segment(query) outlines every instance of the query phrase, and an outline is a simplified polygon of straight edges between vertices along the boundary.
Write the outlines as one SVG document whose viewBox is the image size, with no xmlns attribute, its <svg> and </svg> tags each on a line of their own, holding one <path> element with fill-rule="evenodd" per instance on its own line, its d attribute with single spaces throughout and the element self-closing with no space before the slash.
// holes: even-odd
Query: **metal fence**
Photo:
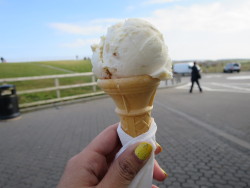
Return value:
<svg viewBox="0 0 250 188">
<path fill-rule="evenodd" d="M 0 79 L 0 84 L 3 84 L 11 82 L 28 81 L 35 80 L 54 79 L 54 87 L 41 88 L 37 89 L 25 90 L 17 91 L 18 95 L 35 93 L 42 92 L 52 91 L 56 91 L 56 95 L 57 97 L 55 99 L 43 100 L 35 102 L 19 104 L 20 108 L 22 108 L 45 104 L 58 102 L 62 101 L 75 99 L 79 98 L 92 96 L 99 95 L 104 93 L 105 92 L 101 91 L 98 92 L 96 88 L 97 84 L 94 74 L 91 72 L 87 72 L 89 73 L 78 73 L 70 74 L 56 75 L 42 76 L 26 77 L 12 78 Z M 61 97 L 61 95 L 60 90 L 67 89 L 83 87 L 90 87 L 88 86 L 92 86 L 92 91 L 94 92 L 84 94 L 65 97 Z M 61 86 L 60 83 L 60 78 L 68 78 L 70 77 L 92 77 L 91 82 L 86 83 L 69 85 L 65 85 Z"/>
</svg>

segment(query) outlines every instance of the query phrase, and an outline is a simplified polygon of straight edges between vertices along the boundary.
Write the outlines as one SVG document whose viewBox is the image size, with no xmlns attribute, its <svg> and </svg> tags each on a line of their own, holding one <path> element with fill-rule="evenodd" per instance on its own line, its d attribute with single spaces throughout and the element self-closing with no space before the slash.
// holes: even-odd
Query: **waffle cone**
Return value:
<svg viewBox="0 0 250 188">
<path fill-rule="evenodd" d="M 143 75 L 141 76 L 137 76 L 125 78 L 113 79 L 99 79 L 97 82 L 99 87 L 101 87 L 106 93 L 110 95 L 116 104 L 116 108 L 115 112 L 119 115 L 121 123 L 122 128 L 129 136 L 135 137 L 140 135 L 148 131 L 150 127 L 152 119 L 151 117 L 151 113 L 153 106 L 154 97 L 158 86 L 160 82 L 160 79 L 153 78 L 147 75 Z"/>
</svg>

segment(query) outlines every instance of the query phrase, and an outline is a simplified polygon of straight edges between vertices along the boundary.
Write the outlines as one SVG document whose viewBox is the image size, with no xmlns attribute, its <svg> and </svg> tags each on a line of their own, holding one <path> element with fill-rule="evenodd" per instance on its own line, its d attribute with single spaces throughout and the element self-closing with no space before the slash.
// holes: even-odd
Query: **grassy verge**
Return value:
<svg viewBox="0 0 250 188">
<path fill-rule="evenodd" d="M 91 72 L 92 67 L 91 66 L 91 62 L 88 60 L 77 60 L 79 61 L 73 60 L 75 61 L 54 61 L 40 62 L 18 63 L 4 63 L 0 64 L 0 79 L 4 78 L 27 77 L 32 76 L 57 75 L 55 74 L 67 74 L 70 72 L 65 72 L 64 70 L 73 71 L 78 73 L 87 72 Z M 45 79 L 43 80 L 24 81 L 18 82 L 11 82 L 7 84 L 14 84 L 18 91 L 43 88 L 54 87 L 54 79 Z M 42 100 L 52 99 L 56 98 L 56 91 L 51 91 L 47 92 L 43 92 L 28 94 L 23 94 L 19 96 L 20 104 L 25 103 L 34 102 Z M 60 85 L 66 85 L 79 84 L 91 82 L 91 77 L 73 77 L 69 78 L 63 78 L 59 79 Z M 72 96 L 72 95 L 83 94 L 93 92 L 93 87 L 85 87 L 83 88 L 78 88 L 61 90 L 61 97 Z M 42 66 L 44 65 L 50 65 L 48 66 Z M 60 69 L 65 69 L 61 71 Z"/>
<path fill-rule="evenodd" d="M 91 72 L 92 70 L 92 66 L 90 60 L 73 60 L 71 61 L 54 61 L 42 62 L 38 62 L 38 64 L 45 65 L 49 65 L 51 66 L 60 68 L 68 70 L 75 72 Z"/>
<path fill-rule="evenodd" d="M 200 63 L 199 62 L 199 66 L 203 69 L 201 70 L 205 73 L 219 73 L 223 72 L 223 70 L 224 66 L 228 63 L 235 62 L 237 62 L 241 64 L 241 71 L 250 71 L 250 60 L 223 60 L 225 61 L 219 60 L 221 61 L 207 61 Z"/>
<path fill-rule="evenodd" d="M 37 76 L 50 75 L 61 74 L 65 74 L 65 72 L 59 70 L 55 70 L 40 66 L 38 64 L 34 63 L 1 63 L 0 66 L 0 78 L 9 78 L 22 77 Z"/>
<path fill-rule="evenodd" d="M 49 91 L 47 92 L 43 92 L 28 94 L 23 94 L 19 96 L 19 103 L 21 104 L 26 103 L 35 102 L 43 100 L 55 99 L 57 98 L 56 91 Z M 94 92 L 93 91 L 93 89 L 90 85 L 89 87 L 75 88 L 70 89 L 60 90 L 60 96 L 62 97 L 66 97 L 71 96 L 85 94 Z M 97 87 L 96 90 L 97 91 L 101 91 L 101 89 Z"/>
</svg>

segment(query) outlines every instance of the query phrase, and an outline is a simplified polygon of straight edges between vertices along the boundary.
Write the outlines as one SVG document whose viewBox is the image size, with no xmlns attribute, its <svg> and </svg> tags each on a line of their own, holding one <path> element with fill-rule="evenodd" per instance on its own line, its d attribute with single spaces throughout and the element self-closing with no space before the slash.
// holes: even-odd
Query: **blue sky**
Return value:
<svg viewBox="0 0 250 188">
<path fill-rule="evenodd" d="M 235 58 L 250 58 L 250 50 L 249 46 L 250 42 L 250 0 L 142 0 L 108 0 L 104 1 L 98 0 L 11 0 L 0 0 L 0 56 L 5 58 L 8 61 L 59 60 L 64 59 L 74 59 L 77 54 L 81 59 L 85 56 L 90 57 L 92 56 L 90 45 L 94 43 L 98 43 L 100 36 L 105 35 L 108 26 L 127 18 L 134 17 L 142 18 L 148 20 L 160 30 L 164 35 L 165 41 L 169 49 L 170 56 L 173 60 L 196 59 L 212 59 Z"/>
</svg>

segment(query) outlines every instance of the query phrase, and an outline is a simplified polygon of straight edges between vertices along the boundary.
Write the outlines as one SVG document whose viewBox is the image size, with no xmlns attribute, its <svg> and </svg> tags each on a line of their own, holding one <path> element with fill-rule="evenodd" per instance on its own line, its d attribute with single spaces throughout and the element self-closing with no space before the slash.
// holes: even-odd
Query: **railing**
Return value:
<svg viewBox="0 0 250 188">
<path fill-rule="evenodd" d="M 24 103 L 19 105 L 21 109 L 22 108 L 39 105 L 58 102 L 62 101 L 75 99 L 79 98 L 92 96 L 99 95 L 104 93 L 103 91 L 97 92 L 96 88 L 97 84 L 94 74 L 91 72 L 87 72 L 89 73 L 78 73 L 70 74 L 58 75 L 42 76 L 26 77 L 12 78 L 0 79 L 0 84 L 9 83 L 9 82 L 28 81 L 37 80 L 50 79 L 54 79 L 54 87 L 43 88 L 37 89 L 26 90 L 18 91 L 17 92 L 18 95 L 34 93 L 52 91 L 56 91 L 56 94 L 57 98 L 48 100 L 36 101 L 38 102 Z M 60 90 L 67 89 L 83 87 L 90 87 L 88 86 L 92 86 L 92 88 L 93 92 L 84 94 L 65 97 L 61 97 L 61 93 Z M 86 77 L 90 77 L 91 75 L 92 79 L 91 82 L 87 83 L 80 84 L 68 85 L 60 86 L 60 82 L 59 79 L 61 78 L 78 77 L 82 77 L 80 76 Z"/>
<path fill-rule="evenodd" d="M 96 89 L 97 83 L 94 75 L 91 71 L 86 73 L 78 73 L 70 74 L 56 75 L 42 76 L 26 77 L 12 78 L 0 79 L 0 84 L 9 83 L 9 82 L 28 81 L 37 80 L 50 79 L 54 79 L 54 87 L 41 88 L 37 89 L 25 90 L 17 91 L 18 95 L 35 93 L 51 91 L 56 91 L 56 97 L 55 99 L 43 100 L 35 102 L 27 103 L 23 103 L 19 105 L 20 108 L 24 108 L 34 106 L 46 104 L 59 102 L 63 101 L 76 99 L 80 98 L 93 96 L 103 94 L 105 93 L 102 91 L 97 91 L 97 87 Z M 78 95 L 63 97 L 61 97 L 61 93 L 60 90 L 67 89 L 77 88 L 82 87 L 90 87 L 88 86 L 92 86 L 92 91 L 94 92 Z M 68 78 L 71 77 L 92 77 L 91 82 L 86 83 L 69 85 L 65 85 L 61 86 L 60 83 L 59 79 L 62 78 Z M 171 85 L 175 85 L 181 82 L 181 76 L 176 74 L 171 81 L 170 85 L 166 80 L 164 84 L 164 80 L 163 83 L 160 87 L 166 87 Z"/>
</svg>

